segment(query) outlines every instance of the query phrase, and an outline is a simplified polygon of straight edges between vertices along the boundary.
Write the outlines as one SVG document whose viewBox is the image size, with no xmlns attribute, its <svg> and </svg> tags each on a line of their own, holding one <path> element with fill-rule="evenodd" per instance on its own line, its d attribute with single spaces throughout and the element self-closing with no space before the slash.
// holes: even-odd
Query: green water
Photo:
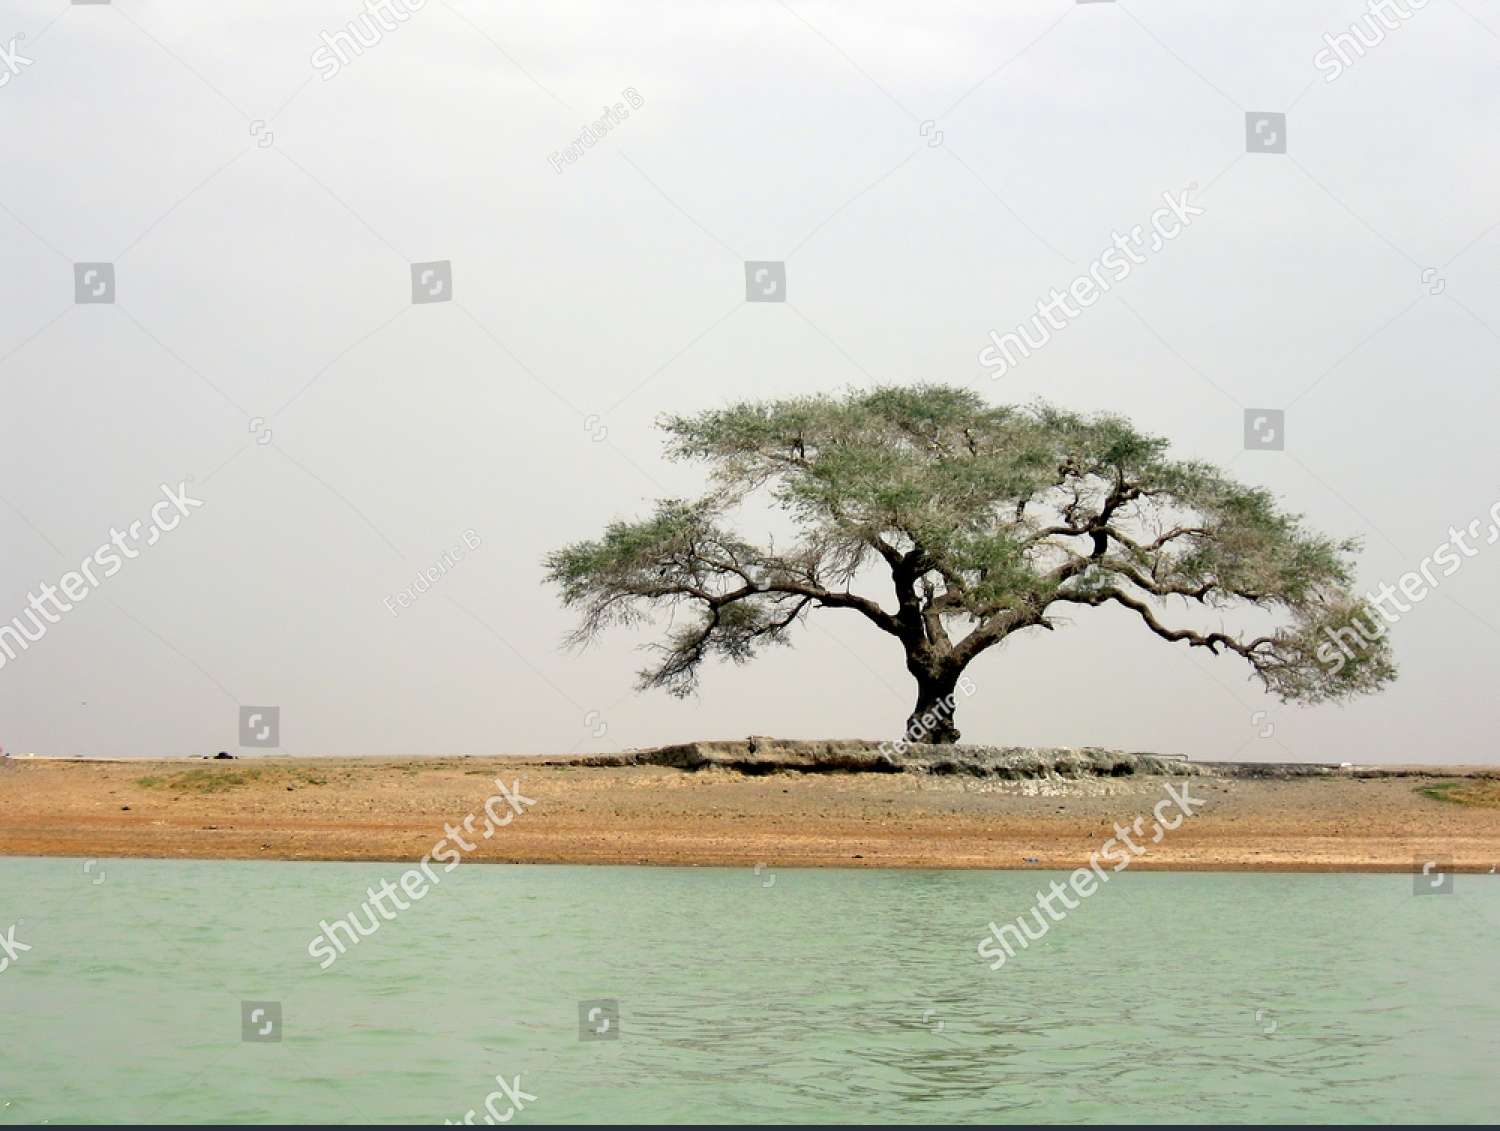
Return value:
<svg viewBox="0 0 1500 1131">
<path fill-rule="evenodd" d="M 322 972 L 306 950 L 320 923 L 354 910 L 392 865 L 44 860 L 0 858 L 0 930 L 31 946 L 0 972 L 0 1121 L 456 1121 L 481 1105 L 501 1073 L 535 1096 L 512 1121 L 1476 1121 L 1493 1117 L 1500 1050 L 1500 982 L 1494 974 L 1500 879 L 1459 875 L 1452 894 L 1415 896 L 1411 876 L 1122 874 L 996 973 L 974 951 L 987 923 L 1020 915 L 1051 874 L 462 866 Z M 281 1002 L 281 1042 L 243 1041 L 241 1001 Z M 618 1039 L 580 1040 L 579 1002 L 618 999 Z"/>
</svg>

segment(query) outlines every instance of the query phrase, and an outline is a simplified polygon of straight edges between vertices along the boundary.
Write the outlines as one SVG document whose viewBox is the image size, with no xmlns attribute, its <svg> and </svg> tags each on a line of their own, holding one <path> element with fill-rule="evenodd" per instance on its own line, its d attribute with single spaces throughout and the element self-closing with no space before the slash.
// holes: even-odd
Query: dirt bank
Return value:
<svg viewBox="0 0 1500 1131">
<path fill-rule="evenodd" d="M 353 758 L 121 761 L 17 759 L 0 771 L 0 854 L 252 859 L 416 860 L 491 794 L 497 774 L 537 803 L 473 852 L 470 859 L 500 862 L 972 868 L 1076 867 L 1123 823 L 1147 815 L 1172 781 L 1206 800 L 1202 810 L 1139 858 L 1136 869 L 1410 871 L 1416 859 L 1444 860 L 1461 870 L 1486 872 L 1500 864 L 1500 786 L 1494 769 L 1415 767 L 1379 770 L 1219 765 L 1086 751 L 943 753 L 938 766 L 921 753 L 875 772 L 851 772 L 828 763 L 857 755 L 870 744 L 797 744 L 797 750 L 756 739 L 589 759 L 503 757 Z"/>
</svg>

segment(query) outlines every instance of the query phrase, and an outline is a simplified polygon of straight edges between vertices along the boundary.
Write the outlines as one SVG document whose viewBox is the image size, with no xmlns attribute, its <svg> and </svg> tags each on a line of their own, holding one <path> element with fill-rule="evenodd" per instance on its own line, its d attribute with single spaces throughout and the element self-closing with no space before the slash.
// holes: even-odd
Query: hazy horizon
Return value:
<svg viewBox="0 0 1500 1131">
<path fill-rule="evenodd" d="M 694 700 L 632 690 L 648 628 L 615 630 L 582 655 L 561 647 L 574 619 L 542 583 L 542 555 L 700 485 L 696 468 L 662 460 L 658 413 L 920 379 L 968 386 L 991 400 L 1115 413 L 1280 498 L 1323 534 L 1361 537 L 1360 591 L 1394 583 L 1500 501 L 1487 425 L 1500 405 L 1500 204 L 1494 200 L 1500 0 L 1438 0 L 1411 11 L 1329 82 L 1325 38 L 1366 24 L 1366 3 L 1027 2 L 999 11 L 764 1 L 695 6 L 430 2 L 378 28 L 378 40 L 329 74 L 328 51 L 363 5 L 0 0 L 0 109 L 12 137 L 1 195 L 0 626 L 175 491 L 201 501 L 0 670 L 0 745 L 10 752 L 93 755 L 579 753 L 744 735 L 895 738 L 913 703 L 899 648 L 853 613 L 819 611 L 796 643 L 743 667 L 711 663 Z M 1201 759 L 1459 763 L 1494 761 L 1483 703 L 1500 668 L 1500 548 L 1479 536 L 1475 553 L 1390 628 L 1401 678 L 1387 691 L 1344 706 L 1288 707 L 1263 694 L 1242 662 L 1163 643 L 1122 613 L 1085 609 L 1062 631 L 1023 634 L 977 660 L 957 720 L 966 742 L 1178 752 Z M 1185 190 L 1203 213 L 1031 355 L 995 379 L 977 357 L 1155 210 Z M 747 262 L 785 262 L 785 302 L 746 302 Z M 279 708 L 277 748 L 241 744 L 242 717 Z M 1247 448 L 1247 415 L 1283 411 L 1274 448 Z M 394 594 L 441 561 L 440 580 L 393 616 Z M 605 136 L 567 154 L 609 106 Z"/>
</svg>

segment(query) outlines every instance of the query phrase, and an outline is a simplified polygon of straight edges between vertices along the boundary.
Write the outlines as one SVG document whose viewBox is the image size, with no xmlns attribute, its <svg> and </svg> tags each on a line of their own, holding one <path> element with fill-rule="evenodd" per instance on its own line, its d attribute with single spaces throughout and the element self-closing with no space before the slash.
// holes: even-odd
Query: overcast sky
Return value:
<svg viewBox="0 0 1500 1131">
<path fill-rule="evenodd" d="M 962 383 L 992 399 L 1114 411 L 1282 497 L 1322 531 L 1362 537 L 1361 586 L 1392 582 L 1500 499 L 1494 440 L 1500 355 L 1499 0 L 1431 0 L 1330 81 L 1323 37 L 1365 22 L 1365 4 L 1315 0 L 966 3 L 502 3 L 432 0 L 336 69 L 317 50 L 364 9 L 353 3 L 0 1 L 0 124 L 0 624 L 188 480 L 189 512 L 0 669 L 0 745 L 13 752 L 170 755 L 240 749 L 241 706 L 279 707 L 282 754 L 562 752 L 750 735 L 894 737 L 912 704 L 898 646 L 852 612 L 819 613 L 796 643 L 745 668 L 710 667 L 695 700 L 632 691 L 647 632 L 618 631 L 581 656 L 560 648 L 571 619 L 541 582 L 543 554 L 699 485 L 693 468 L 662 462 L 656 413 L 917 378 Z M 1080 610 L 1066 632 L 1021 635 L 978 661 L 958 721 L 967 741 L 1104 746 L 1261 760 L 1490 761 L 1500 625 L 1500 545 L 1481 549 L 1391 629 L 1402 678 L 1386 693 L 1345 707 L 1287 708 L 1261 694 L 1240 662 L 1172 647 L 1110 610 Z M 1187 186 L 1202 215 L 1030 357 L 997 380 L 976 362 L 990 330 L 1011 330 L 1126 232 Z M 469 532 L 478 544 L 395 617 L 386 602 Z M 747 303 L 745 260 L 785 261 L 785 301 Z M 1245 409 L 1284 410 L 1284 450 L 1245 449 Z M 451 288 L 414 305 L 412 263 L 451 261 Z M 630 112 L 570 163 L 563 154 L 615 102 Z"/>
</svg>

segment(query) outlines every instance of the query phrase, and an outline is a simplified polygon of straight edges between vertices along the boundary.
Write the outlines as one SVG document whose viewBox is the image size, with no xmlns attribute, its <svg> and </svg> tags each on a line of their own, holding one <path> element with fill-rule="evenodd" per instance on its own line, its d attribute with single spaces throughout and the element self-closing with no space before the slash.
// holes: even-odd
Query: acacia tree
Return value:
<svg viewBox="0 0 1500 1131">
<path fill-rule="evenodd" d="M 907 733 L 945 744 L 958 741 L 952 707 L 959 676 L 979 655 L 1025 629 L 1055 629 L 1068 610 L 1109 605 L 1126 610 L 1163 641 L 1239 656 L 1267 689 L 1285 701 L 1333 701 L 1379 688 L 1396 674 L 1383 636 L 1330 666 L 1325 635 L 1366 610 L 1352 589 L 1351 560 L 1359 544 L 1312 534 L 1264 490 L 1240 485 L 1207 463 L 1167 459 L 1165 441 L 1141 433 L 1117 415 L 1087 417 L 1050 407 L 996 407 L 964 388 L 921 385 L 739 405 L 695 415 L 663 417 L 671 459 L 705 461 L 711 472 L 708 492 L 696 500 L 662 500 L 648 519 L 610 523 L 600 539 L 573 544 L 546 556 L 547 578 L 582 618 L 569 641 L 584 645 L 608 626 L 640 623 L 656 612 L 672 611 L 674 624 L 639 684 L 687 696 L 710 655 L 746 663 L 765 645 L 786 644 L 791 628 L 813 609 L 851 610 L 900 643 L 918 690 Z M 756 544 L 728 528 L 727 513 L 753 497 L 767 498 L 790 515 L 801 532 L 794 545 Z M 1273 627 L 1236 633 L 1204 624 L 1235 608 L 1269 613 Z M 879 597 L 852 591 L 873 566 L 889 576 L 889 591 Z"/>
</svg>

